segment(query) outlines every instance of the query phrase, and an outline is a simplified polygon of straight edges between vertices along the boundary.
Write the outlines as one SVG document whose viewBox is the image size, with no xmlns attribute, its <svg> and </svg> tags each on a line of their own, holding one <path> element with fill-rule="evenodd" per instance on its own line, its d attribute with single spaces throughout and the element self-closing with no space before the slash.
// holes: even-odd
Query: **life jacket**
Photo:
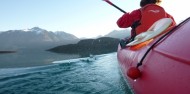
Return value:
<svg viewBox="0 0 190 94">
<path fill-rule="evenodd" d="M 166 18 L 166 14 L 165 10 L 161 7 L 157 5 L 153 4 L 149 4 L 145 6 L 140 9 L 141 11 L 141 18 L 138 25 L 135 29 L 136 35 L 137 35 L 148 30 L 153 23 L 162 18 Z"/>
</svg>

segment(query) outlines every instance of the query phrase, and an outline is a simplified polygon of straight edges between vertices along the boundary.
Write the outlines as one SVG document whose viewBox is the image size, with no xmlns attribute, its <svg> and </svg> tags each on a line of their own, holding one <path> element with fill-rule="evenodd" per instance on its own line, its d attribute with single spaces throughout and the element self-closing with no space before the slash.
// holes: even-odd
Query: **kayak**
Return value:
<svg viewBox="0 0 190 94">
<path fill-rule="evenodd" d="M 170 25 L 170 21 L 168 20 L 169 19 L 156 22 L 148 31 L 148 33 L 140 34 L 135 37 L 135 40 L 127 44 L 125 48 L 121 48 L 119 44 L 118 46 L 117 55 L 118 62 L 122 73 L 128 84 L 131 88 L 134 93 L 135 94 L 189 94 L 190 92 L 190 87 L 189 83 L 190 79 L 190 42 L 189 44 L 190 36 L 190 18 L 188 18 L 176 26 L 171 28 L 167 27 Z M 166 27 L 162 27 L 166 25 L 168 25 Z M 159 31 L 159 33 L 155 32 Z"/>
</svg>

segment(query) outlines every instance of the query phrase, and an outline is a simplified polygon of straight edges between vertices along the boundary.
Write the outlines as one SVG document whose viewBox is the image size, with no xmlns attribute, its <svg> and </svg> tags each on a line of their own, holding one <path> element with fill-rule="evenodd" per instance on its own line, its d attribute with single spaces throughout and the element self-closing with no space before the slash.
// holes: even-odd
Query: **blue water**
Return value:
<svg viewBox="0 0 190 94">
<path fill-rule="evenodd" d="M 116 55 L 116 53 L 111 53 L 109 54 L 99 55 L 91 57 L 82 58 L 65 60 L 59 61 L 55 61 L 48 65 L 31 67 L 17 68 L 1 68 L 0 71 L 0 94 L 132 94 L 123 77 L 120 72 Z"/>
</svg>

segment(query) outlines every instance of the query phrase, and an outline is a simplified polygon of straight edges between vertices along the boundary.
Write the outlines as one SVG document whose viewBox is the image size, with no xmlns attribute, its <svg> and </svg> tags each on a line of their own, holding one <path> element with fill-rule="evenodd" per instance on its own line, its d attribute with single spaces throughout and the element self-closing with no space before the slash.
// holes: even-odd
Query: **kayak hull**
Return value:
<svg viewBox="0 0 190 94">
<path fill-rule="evenodd" d="M 135 94 L 189 94 L 190 92 L 190 87 L 189 83 L 190 79 L 190 43 L 186 40 L 190 40 L 190 36 L 189 38 L 190 32 L 190 20 L 186 20 L 183 24 L 178 25 L 176 29 L 162 40 L 155 46 L 153 47 L 147 55 L 139 68 L 142 74 L 141 77 L 135 80 L 132 79 L 127 76 L 127 72 L 130 67 L 136 67 L 138 62 L 140 62 L 140 61 L 147 51 L 154 43 L 156 41 L 161 37 L 158 37 L 146 46 L 136 50 L 131 50 L 131 48 L 127 47 L 123 49 L 119 46 L 118 47 L 117 56 L 118 60 L 121 70 L 129 85 L 132 89 Z"/>
</svg>

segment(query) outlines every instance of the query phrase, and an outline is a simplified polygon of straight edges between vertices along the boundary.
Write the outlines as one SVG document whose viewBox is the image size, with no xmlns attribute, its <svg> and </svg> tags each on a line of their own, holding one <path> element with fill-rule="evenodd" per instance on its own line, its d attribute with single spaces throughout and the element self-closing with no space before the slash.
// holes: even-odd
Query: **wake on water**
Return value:
<svg viewBox="0 0 190 94">
<path fill-rule="evenodd" d="M 118 68 L 118 64 L 116 56 L 116 53 L 109 53 L 111 54 L 98 55 L 85 58 L 72 59 L 68 60 L 58 61 L 54 61 L 53 64 L 44 66 L 33 67 L 23 68 L 14 68 L 0 69 L 0 94 L 55 94 L 131 94 L 131 91 L 127 86 Z"/>
</svg>

